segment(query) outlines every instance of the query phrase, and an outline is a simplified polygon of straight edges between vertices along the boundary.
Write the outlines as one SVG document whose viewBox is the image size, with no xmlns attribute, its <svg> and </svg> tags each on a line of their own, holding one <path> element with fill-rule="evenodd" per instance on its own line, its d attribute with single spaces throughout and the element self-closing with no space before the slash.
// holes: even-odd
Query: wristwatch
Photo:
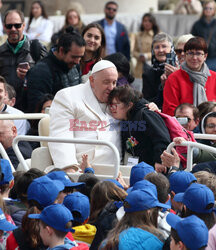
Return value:
<svg viewBox="0 0 216 250">
<path fill-rule="evenodd" d="M 168 174 L 172 173 L 173 172 L 179 171 L 179 168 L 175 166 L 171 166 L 169 169 Z"/>
</svg>

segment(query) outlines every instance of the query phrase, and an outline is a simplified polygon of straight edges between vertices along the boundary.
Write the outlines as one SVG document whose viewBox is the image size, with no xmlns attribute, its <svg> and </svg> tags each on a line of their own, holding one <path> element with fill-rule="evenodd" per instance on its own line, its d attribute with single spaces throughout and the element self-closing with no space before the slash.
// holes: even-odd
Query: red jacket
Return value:
<svg viewBox="0 0 216 250">
<path fill-rule="evenodd" d="M 193 104 L 193 84 L 190 80 L 189 76 L 184 70 L 180 69 L 173 73 L 169 76 L 165 83 L 165 86 L 163 92 L 163 112 L 169 115 L 174 116 L 174 112 L 177 106 L 183 103 L 189 103 Z M 210 70 L 211 77 L 210 75 L 208 78 L 205 87 L 206 94 L 208 101 L 216 101 L 216 72 Z"/>
</svg>

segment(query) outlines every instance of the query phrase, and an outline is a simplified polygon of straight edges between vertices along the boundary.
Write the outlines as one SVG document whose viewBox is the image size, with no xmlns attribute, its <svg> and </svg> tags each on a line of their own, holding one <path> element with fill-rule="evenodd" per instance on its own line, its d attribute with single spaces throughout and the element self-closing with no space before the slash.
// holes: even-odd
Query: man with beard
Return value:
<svg viewBox="0 0 216 250">
<path fill-rule="evenodd" d="M 118 9 L 118 5 L 117 3 L 113 1 L 108 1 L 110 2 L 107 2 L 104 9 L 105 17 L 105 18 L 97 22 L 104 28 L 104 30 L 106 38 L 106 53 L 107 55 L 112 54 L 118 52 L 120 52 L 126 56 L 129 61 L 130 59 L 130 44 L 128 36 L 127 31 L 124 25 L 117 21 L 115 19 L 116 14 Z"/>
<path fill-rule="evenodd" d="M 23 89 L 25 76 L 30 67 L 34 65 L 34 61 L 30 53 L 30 43 L 27 38 L 23 33 L 25 27 L 24 16 L 22 12 L 18 10 L 11 10 L 7 11 L 3 20 L 4 29 L 8 37 L 7 41 L 0 47 L 0 75 L 6 79 L 7 83 L 13 86 L 16 92 L 17 96 L 16 108 L 24 110 L 23 101 L 22 99 L 23 95 Z"/>
<path fill-rule="evenodd" d="M 28 102 L 28 111 L 34 112 L 35 108 L 37 104 L 44 95 L 48 93 L 54 95 L 60 90 L 67 87 L 78 85 L 81 81 L 81 77 L 79 63 L 84 54 L 85 50 L 85 41 L 79 33 L 73 32 L 69 32 L 71 33 L 66 33 L 61 36 L 56 47 L 51 49 L 48 55 L 39 62 L 28 72 L 27 76 L 28 92 L 27 96 Z"/>
</svg>

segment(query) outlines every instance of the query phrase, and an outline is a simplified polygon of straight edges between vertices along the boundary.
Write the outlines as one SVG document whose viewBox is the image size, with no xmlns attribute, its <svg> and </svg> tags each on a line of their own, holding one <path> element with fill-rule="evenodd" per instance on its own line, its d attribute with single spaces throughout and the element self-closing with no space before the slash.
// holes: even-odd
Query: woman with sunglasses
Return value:
<svg viewBox="0 0 216 250">
<path fill-rule="evenodd" d="M 41 42 L 45 43 L 46 44 L 50 42 L 53 31 L 53 25 L 51 21 L 49 20 L 45 10 L 45 8 L 42 2 L 38 0 L 32 3 L 30 12 L 29 19 L 26 30 L 26 33 L 29 39 L 30 40 L 37 39 Z"/>
<path fill-rule="evenodd" d="M 177 41 L 175 45 L 175 51 L 178 58 L 179 63 L 181 66 L 181 62 L 182 64 L 185 60 L 184 50 L 184 46 L 188 40 L 192 38 L 194 36 L 190 34 L 186 34 L 184 35 L 183 35 L 179 37 L 178 37 Z"/>
<path fill-rule="evenodd" d="M 170 75 L 166 81 L 163 94 L 164 99 L 163 108 L 163 112 L 172 116 L 173 116 L 175 111 L 176 107 L 183 103 L 191 103 L 196 107 L 203 102 L 207 101 L 212 101 L 216 100 L 216 90 L 215 86 L 216 78 L 216 73 L 210 70 L 205 62 L 207 55 L 207 45 L 204 39 L 200 37 L 193 37 L 184 45 L 185 61 L 181 65 L 180 69 Z"/>
<path fill-rule="evenodd" d="M 214 0 L 206 0 L 208 1 L 204 1 L 202 15 L 200 19 L 194 23 L 191 33 L 195 36 L 198 36 L 204 38 L 207 44 L 208 48 L 208 56 L 206 62 L 207 66 L 208 64 L 209 69 L 216 71 L 216 19 L 214 18 L 216 11 L 216 5 Z"/>
</svg>

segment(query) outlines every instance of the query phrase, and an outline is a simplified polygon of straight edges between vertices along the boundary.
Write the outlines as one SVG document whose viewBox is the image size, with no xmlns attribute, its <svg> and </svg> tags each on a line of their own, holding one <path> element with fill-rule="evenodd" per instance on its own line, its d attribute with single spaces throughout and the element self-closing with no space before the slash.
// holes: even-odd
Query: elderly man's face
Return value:
<svg viewBox="0 0 216 250">
<path fill-rule="evenodd" d="M 181 110 L 179 109 L 176 110 L 175 115 L 176 118 L 180 118 L 180 117 L 184 118 L 188 118 L 188 123 L 186 124 L 181 125 L 186 129 L 190 131 L 193 131 L 197 126 L 199 122 L 199 119 L 195 120 L 194 117 L 193 113 L 193 109 L 189 107 L 185 107 L 185 108 Z"/>
<path fill-rule="evenodd" d="M 13 140 L 17 135 L 17 131 L 15 126 L 10 122 L 5 121 L 1 120 L 0 121 L 0 143 L 2 143 L 3 147 L 6 149 L 12 146 L 12 142 Z"/>
<path fill-rule="evenodd" d="M 108 97 L 110 93 L 116 85 L 117 80 L 118 76 L 117 70 L 113 67 L 114 68 L 108 68 L 95 73 L 91 76 L 89 78 L 92 89 L 95 95 L 99 102 L 103 103 L 107 103 L 108 99 Z"/>
</svg>

